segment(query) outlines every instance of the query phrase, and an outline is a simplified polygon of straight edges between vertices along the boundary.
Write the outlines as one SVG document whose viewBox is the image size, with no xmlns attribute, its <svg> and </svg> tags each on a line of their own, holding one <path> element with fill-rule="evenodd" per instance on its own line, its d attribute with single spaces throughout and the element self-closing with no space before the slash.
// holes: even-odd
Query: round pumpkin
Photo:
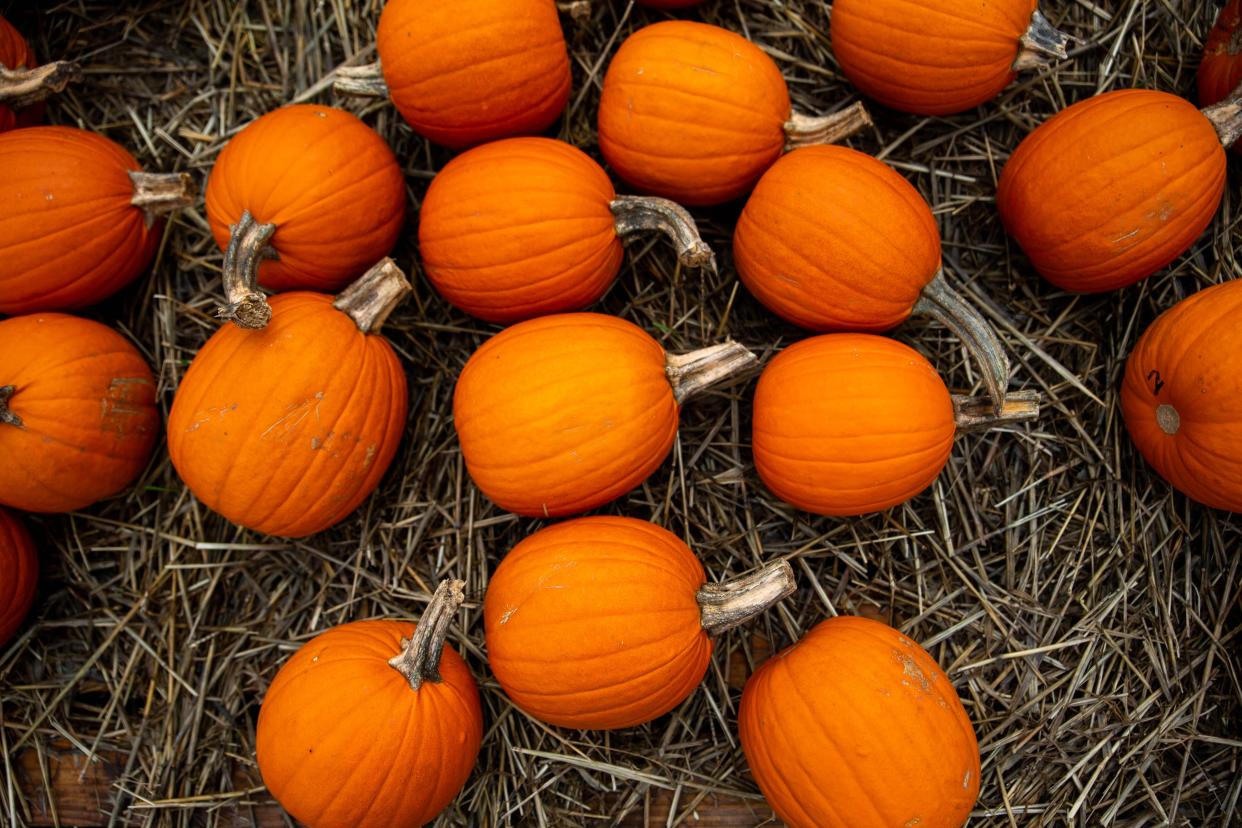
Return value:
<svg viewBox="0 0 1242 828">
<path fill-rule="evenodd" d="M 22 520 L 14 513 L 0 507 L 0 648 L 7 644 L 21 625 L 33 602 L 38 578 L 38 561 L 33 541 Z"/>
<path fill-rule="evenodd" d="M 149 266 L 162 233 L 161 215 L 192 204 L 195 190 L 188 174 L 145 174 L 128 151 L 100 134 L 74 128 L 48 126 L 14 130 L 0 135 L 0 314 L 15 314 L 83 307 L 101 301 L 131 282 Z"/>
<path fill-rule="evenodd" d="M 441 295 L 453 305 L 477 317 L 494 322 L 507 323 L 536 316 L 582 308 L 595 302 L 608 290 L 620 269 L 622 256 L 621 236 L 638 230 L 661 229 L 669 234 L 687 266 L 715 265 L 711 251 L 699 237 L 692 218 L 674 203 L 658 198 L 618 197 L 605 171 L 583 151 L 561 141 L 537 137 L 503 139 L 469 150 L 450 161 L 431 183 L 420 210 L 419 245 L 426 274 Z"/>
<path fill-rule="evenodd" d="M 527 714 L 550 724 L 583 729 L 615 729 L 637 725 L 664 715 L 685 700 L 701 682 L 711 658 L 713 636 L 754 617 L 794 590 L 792 569 L 783 561 L 737 583 L 707 585 L 702 565 L 682 539 L 649 522 L 626 517 L 596 516 L 574 519 L 542 529 L 515 545 L 494 572 L 483 604 L 489 665 L 508 697 Z"/>
<path fill-rule="evenodd" d="M 147 466 L 157 437 L 160 418 L 155 403 L 155 380 L 145 359 L 125 338 L 103 324 L 69 315 L 47 313 L 0 320 L 0 503 L 29 512 L 65 512 L 80 509 L 126 488 Z"/>
<path fill-rule="evenodd" d="M 444 644 L 448 629 L 462 596 L 462 582 L 442 582 L 418 625 L 390 620 L 359 621 L 334 627 L 308 641 L 282 666 L 267 691 L 260 710 L 256 736 L 257 761 L 265 786 L 287 811 L 310 828 L 411 828 L 431 822 L 460 792 L 475 765 L 482 738 L 482 714 L 477 686 L 462 656 Z"/>
<path fill-rule="evenodd" d="M 973 726 L 949 679 L 926 651 L 889 625 L 859 617 L 835 617 L 819 623 L 796 644 L 766 661 L 747 681 L 738 710 L 739 737 L 752 774 L 772 808 L 790 828 L 961 828 L 979 795 L 980 757 Z"/>
<path fill-rule="evenodd" d="M 1208 35 L 1197 77 L 1199 105 L 1207 106 L 1223 100 L 1236 90 L 1242 82 L 1242 0 L 1228 0 L 1219 13 L 1215 23 Z"/>
<path fill-rule="evenodd" d="M 508 136 L 542 132 L 559 117 L 568 100 L 571 83 L 569 59 L 554 0 L 459 0 L 450 4 L 435 0 L 390 0 L 384 5 L 377 31 L 377 46 L 385 82 L 392 100 L 404 119 L 420 134 L 449 148 L 461 148 Z"/>
<path fill-rule="evenodd" d="M 384 140 L 352 113 L 320 105 L 302 104 L 283 107 L 259 117 L 234 136 L 220 153 L 207 184 L 206 207 L 212 233 L 222 250 L 230 246 L 231 230 L 247 211 L 261 224 L 274 226 L 259 272 L 259 283 L 273 290 L 302 288 L 336 292 L 352 282 L 391 250 L 403 225 L 405 212 L 405 183 L 400 167 Z"/>
<path fill-rule="evenodd" d="M 1242 348 L 1242 279 L 1203 289 L 1160 315 L 1142 335 L 1128 358 L 1120 400 L 1127 431 L 1143 456 L 1165 480 L 1196 501 L 1228 511 L 1242 512 L 1242 371 L 1237 367 Z"/>
<path fill-rule="evenodd" d="M 567 516 L 613 501 L 642 482 L 663 462 L 673 444 L 681 403 L 693 394 L 753 364 L 756 357 L 733 341 L 682 356 L 667 355 L 659 343 L 634 324 L 615 317 L 590 313 L 550 315 L 518 323 L 493 336 L 474 352 L 461 372 L 454 393 L 454 423 L 468 471 L 479 489 L 503 509 L 527 516 Z"/>
</svg>

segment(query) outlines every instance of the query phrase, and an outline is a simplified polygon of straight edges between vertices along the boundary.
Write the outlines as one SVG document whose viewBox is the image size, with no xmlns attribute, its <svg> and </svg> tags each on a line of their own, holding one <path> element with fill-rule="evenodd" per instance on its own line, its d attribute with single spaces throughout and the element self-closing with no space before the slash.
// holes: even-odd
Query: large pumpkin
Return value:
<svg viewBox="0 0 1242 828">
<path fill-rule="evenodd" d="M 140 474 L 149 461 L 159 429 L 159 414 L 155 404 L 155 380 L 144 358 L 124 337 L 102 324 L 69 315 L 46 313 L 0 320 L 0 503 L 30 512 L 65 512 L 80 509 L 122 490 Z"/>
<path fill-rule="evenodd" d="M 755 616 L 795 589 L 789 563 L 774 564 L 737 583 L 707 585 L 702 565 L 683 541 L 662 527 L 632 518 L 597 515 L 554 524 L 529 536 L 512 549 L 493 573 L 483 605 L 489 665 L 509 698 L 527 714 L 550 724 L 585 729 L 616 729 L 641 724 L 665 714 L 685 700 L 700 683 L 709 664 L 714 636 Z"/>
<path fill-rule="evenodd" d="M 579 309 L 595 302 L 610 287 L 621 267 L 621 236 L 639 230 L 660 229 L 671 236 L 685 265 L 715 265 L 711 250 L 700 239 L 691 217 L 674 203 L 658 198 L 618 197 L 605 171 L 581 150 L 557 140 L 535 137 L 505 139 L 471 149 L 451 160 L 433 180 L 420 209 L 419 244 L 425 271 L 441 295 L 453 305 L 488 321 L 506 323 L 545 314 Z"/>
<path fill-rule="evenodd" d="M 281 668 L 268 689 L 260 709 L 256 738 L 257 761 L 265 786 L 287 811 L 310 828 L 413 828 L 430 822 L 457 796 L 474 767 L 481 742 L 483 723 L 477 686 L 463 658 L 445 644 L 450 622 L 463 599 L 461 582 L 442 582 L 418 625 L 388 620 L 359 621 L 334 627 L 307 642 Z"/>
<path fill-rule="evenodd" d="M 756 782 L 779 817 L 792 828 L 961 828 L 978 797 L 981 759 L 972 724 L 950 681 L 933 658 L 909 638 L 883 623 L 858 617 L 837 617 L 821 622 L 794 645 L 765 662 L 746 683 L 738 712 L 739 739 Z"/>
<path fill-rule="evenodd" d="M 585 511 L 613 500 L 637 486 L 661 464 L 673 445 L 681 403 L 693 394 L 753 364 L 756 357 L 733 341 L 682 356 L 667 355 L 658 342 L 632 323 L 609 315 L 579 313 L 547 316 L 519 323 L 490 338 L 472 355 L 459 376 L 454 395 L 454 422 L 468 471 L 479 488 L 500 507 L 527 516 L 565 516 Z"/>
<path fill-rule="evenodd" d="M 1242 0 L 1229 0 L 1219 12 L 1214 26 L 1208 35 L 1197 77 L 1199 105 L 1206 106 L 1222 101 L 1237 89 L 1242 82 Z"/>
<path fill-rule="evenodd" d="M 18 515 L 0 507 L 0 648 L 7 644 L 19 627 L 29 610 L 34 598 L 38 576 L 38 560 L 31 536 Z"/>
<path fill-rule="evenodd" d="M 1121 394 L 1121 407 L 1127 429 L 1145 459 L 1172 485 L 1195 500 L 1220 509 L 1242 512 L 1242 369 L 1238 368 L 1242 345 L 1242 280 L 1234 280 L 1199 291 L 1160 315 L 1142 335 L 1128 359 Z"/>
<path fill-rule="evenodd" d="M 333 292 L 347 286 L 392 249 L 403 224 L 405 212 L 405 185 L 400 167 L 384 140 L 354 115 L 336 108 L 308 104 L 286 106 L 255 119 L 228 142 L 214 165 L 206 191 L 206 205 L 212 233 L 222 250 L 231 242 L 230 230 L 248 211 L 260 224 L 272 227 L 259 271 L 259 283 L 274 290 L 301 288 Z"/>
<path fill-rule="evenodd" d="M 102 301 L 132 281 L 149 265 L 163 231 L 160 215 L 190 205 L 195 191 L 188 174 L 145 174 L 128 151 L 100 134 L 69 127 L 33 127 L 0 134 L 0 313 L 13 314 L 82 307 Z"/>
<path fill-rule="evenodd" d="M 42 119 L 44 107 L 42 100 L 47 96 L 64 88 L 67 83 L 80 75 L 80 68 L 72 62 L 60 61 L 40 67 L 26 41 L 13 25 L 0 15 L 0 133 L 13 128 L 32 126 Z"/>
</svg>

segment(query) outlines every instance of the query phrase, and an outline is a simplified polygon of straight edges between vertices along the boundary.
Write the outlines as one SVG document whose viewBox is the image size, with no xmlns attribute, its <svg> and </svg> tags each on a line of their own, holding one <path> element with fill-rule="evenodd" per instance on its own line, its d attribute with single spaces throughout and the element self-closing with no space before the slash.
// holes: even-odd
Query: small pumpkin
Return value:
<svg viewBox="0 0 1242 828">
<path fill-rule="evenodd" d="M 477 487 L 503 509 L 527 516 L 566 516 L 586 511 L 623 495 L 645 480 L 663 461 L 671 449 L 678 424 L 680 405 L 693 395 L 753 365 L 757 358 L 737 343 L 729 342 L 683 355 L 667 355 L 659 343 L 634 324 L 615 317 L 591 313 L 549 315 L 515 324 L 485 341 L 466 362 L 454 391 L 454 422 L 467 468 Z"/>
<path fill-rule="evenodd" d="M 405 214 L 405 183 L 400 167 L 384 140 L 353 114 L 317 104 L 283 106 L 256 119 L 234 136 L 219 155 L 208 182 L 205 201 L 212 233 L 222 251 L 230 245 L 231 230 L 248 211 L 259 224 L 273 227 L 259 269 L 259 283 L 273 290 L 302 289 L 337 291 L 350 284 L 393 248 L 403 223 Z"/>
<path fill-rule="evenodd" d="M 1242 280 L 1233 280 L 1201 290 L 1161 314 L 1142 334 L 1127 361 L 1120 402 L 1128 432 L 1143 456 L 1165 480 L 1197 502 L 1229 511 L 1242 512 L 1242 374 L 1237 365 L 1242 349 Z"/>
<path fill-rule="evenodd" d="M 1198 99 L 1201 106 L 1208 106 L 1219 102 L 1230 96 L 1242 83 L 1242 0 L 1229 0 L 1221 9 L 1205 43 L 1204 52 L 1197 74 Z"/>
<path fill-rule="evenodd" d="M 600 150 L 618 176 L 640 190 L 691 205 L 717 205 L 743 196 L 787 146 L 839 141 L 871 123 L 860 104 L 822 119 L 793 114 L 785 81 L 775 62 L 750 41 L 726 29 L 695 21 L 669 20 L 644 27 L 628 37 L 611 60 L 603 82 L 598 119 Z"/>
<path fill-rule="evenodd" d="M 701 564 L 687 545 L 673 533 L 646 521 L 625 517 L 597 516 L 574 519 L 539 530 L 513 548 L 493 573 L 483 605 L 489 665 L 510 700 L 529 715 L 550 724 L 583 729 L 616 729 L 642 724 L 667 713 L 686 699 L 702 681 L 711 657 L 714 637 L 755 617 L 796 589 L 791 566 L 783 561 L 765 567 L 757 573 L 725 584 L 708 584 Z"/>
<path fill-rule="evenodd" d="M 797 643 L 768 660 L 747 680 L 738 711 L 739 737 L 751 771 L 769 804 L 790 828 L 892 828 L 897 825 L 924 828 L 961 828 L 979 795 L 980 755 L 972 723 L 951 683 L 932 656 L 905 635 L 883 623 L 865 618 L 840 616 L 820 622 Z"/>
<path fill-rule="evenodd" d="M 684 265 L 715 267 L 712 252 L 700 238 L 692 218 L 676 204 L 663 199 L 617 195 L 605 171 L 585 153 L 564 142 L 538 137 L 504 139 L 469 150 L 450 161 L 433 180 L 420 209 L 419 244 L 425 271 L 440 294 L 453 305 L 484 320 L 503 323 L 585 307 L 600 298 L 613 283 L 622 263 L 621 237 L 640 230 L 660 230 L 672 237 Z"/>
<path fill-rule="evenodd" d="M 49 95 L 62 90 L 68 82 L 80 77 L 80 69 L 76 64 L 66 61 L 59 61 L 40 67 L 26 41 L 13 25 L 0 14 L 0 132 L 15 128 L 33 126 L 41 121 L 44 108 L 42 101 Z"/>
<path fill-rule="evenodd" d="M 300 538 L 328 528 L 346 517 L 376 488 L 396 453 L 408 411 L 407 378 L 395 351 L 378 332 L 390 312 L 412 289 L 392 260 L 383 260 L 340 296 L 295 291 L 266 300 L 254 290 L 253 275 L 265 231 L 246 214 L 235 235 L 237 240 L 225 264 L 227 306 L 222 314 L 236 323 L 217 330 L 196 356 L 178 388 L 168 420 L 168 451 L 178 474 L 202 503 L 235 523 L 271 535 Z"/>
<path fill-rule="evenodd" d="M 192 204 L 195 188 L 188 174 L 145 174 L 127 150 L 101 135 L 81 129 L 49 126 L 15 130 L 0 134 L 0 313 L 12 315 L 89 306 L 106 298 L 134 280 L 150 264 L 162 233 L 162 215 Z"/>
<path fill-rule="evenodd" d="M 279 669 L 261 705 L 256 734 L 257 761 L 265 786 L 288 812 L 310 828 L 387 828 L 426 825 L 448 806 L 464 786 L 476 762 L 484 727 L 477 685 L 461 656 L 444 643 L 454 615 L 464 598 L 461 581 L 441 582 L 418 625 L 390 620 L 356 621 L 331 628 L 308 641 Z"/>
<path fill-rule="evenodd" d="M 17 631 L 33 603 L 38 577 L 38 560 L 32 538 L 19 516 L 0 507 L 0 648 L 4 647 Z"/>
<path fill-rule="evenodd" d="M 145 359 L 124 337 L 100 323 L 56 312 L 8 318 L 0 322 L 0 504 L 31 512 L 65 512 L 80 509 L 123 490 L 144 470 L 151 456 L 161 420 L 155 404 L 155 380 Z"/>
</svg>

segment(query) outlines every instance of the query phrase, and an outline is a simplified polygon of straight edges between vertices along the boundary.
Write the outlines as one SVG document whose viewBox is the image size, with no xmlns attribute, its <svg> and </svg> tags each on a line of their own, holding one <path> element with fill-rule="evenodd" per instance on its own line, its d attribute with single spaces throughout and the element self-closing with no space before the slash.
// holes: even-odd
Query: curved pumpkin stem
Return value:
<svg viewBox="0 0 1242 828">
<path fill-rule="evenodd" d="M 444 580 L 439 584 L 415 630 L 413 637 L 402 642 L 404 649 L 402 653 L 392 658 L 388 663 L 405 677 L 413 690 L 418 690 L 424 682 L 438 683 L 442 680 L 438 671 L 449 628 L 456 612 L 464 601 L 464 582 L 459 580 Z"/>
<path fill-rule="evenodd" d="M 389 98 L 389 91 L 382 73 L 382 65 L 380 60 L 372 63 L 359 66 L 344 66 L 336 68 L 333 90 L 340 94 L 364 97 Z"/>
<path fill-rule="evenodd" d="M 258 290 L 257 278 L 260 261 L 264 258 L 278 259 L 278 254 L 268 243 L 277 228 L 275 224 L 259 224 L 247 209 L 237 224 L 230 226 L 231 238 L 225 253 L 223 269 L 223 281 L 225 296 L 228 304 L 217 311 L 218 317 L 232 322 L 241 328 L 256 330 L 266 327 L 271 317 L 271 310 L 263 293 Z"/>
<path fill-rule="evenodd" d="M 1223 146 L 1230 147 L 1242 137 L 1242 84 L 1239 84 L 1229 96 L 1215 104 L 1204 108 L 1200 111 L 1211 121 L 1218 135 Z"/>
<path fill-rule="evenodd" d="M 9 69 L 0 64 L 0 102 L 13 108 L 22 108 L 38 102 L 63 90 L 68 83 L 80 79 L 81 73 L 79 65 L 70 61 L 58 61 L 30 69 Z"/>
<path fill-rule="evenodd" d="M 130 170 L 129 175 L 134 189 L 131 204 L 142 209 L 144 213 L 144 223 L 148 229 L 163 215 L 191 206 L 197 194 L 197 188 L 191 176 L 186 173 L 157 174 Z"/>
<path fill-rule="evenodd" d="M 658 231 L 664 233 L 673 241 L 681 264 L 688 267 L 709 267 L 713 274 L 717 272 L 715 256 L 710 247 L 701 239 L 693 217 L 680 205 L 670 200 L 656 197 L 619 196 L 608 205 L 616 219 L 615 226 L 617 234 L 622 237 L 641 231 Z"/>
<path fill-rule="evenodd" d="M 962 395 L 953 395 L 955 423 L 959 432 L 980 431 L 1012 423 L 1035 420 L 1039 417 L 1041 396 L 1036 390 L 1023 390 L 1006 394 L 998 411 L 995 406 L 995 401 L 990 397 L 970 397 Z"/>
<path fill-rule="evenodd" d="M 705 584 L 696 595 L 701 609 L 701 625 L 709 635 L 716 636 L 727 630 L 740 625 L 761 614 L 777 602 L 796 591 L 796 582 L 792 568 L 787 561 L 782 560 L 765 566 L 753 574 L 718 584 Z"/>
<path fill-rule="evenodd" d="M 743 372 L 757 364 L 758 357 L 739 343 L 729 340 L 724 343 L 681 355 L 666 354 L 666 374 L 672 387 L 676 403 L 680 405 L 697 393 L 730 379 L 735 379 Z"/>
<path fill-rule="evenodd" d="M 836 143 L 872 125 L 872 119 L 862 102 L 856 102 L 845 109 L 827 116 L 813 117 L 794 112 L 784 126 L 787 150 L 805 146 Z"/>
<path fill-rule="evenodd" d="M 25 425 L 19 416 L 8 408 L 8 404 L 13 395 L 16 391 L 16 387 L 12 385 L 0 387 L 0 424 L 11 425 L 22 429 Z"/>
<path fill-rule="evenodd" d="M 1015 72 L 1042 67 L 1056 60 L 1063 60 L 1068 57 L 1067 48 L 1073 37 L 1056 29 L 1037 8 L 1032 15 L 1029 27 L 1020 38 L 1021 47 L 1012 65 Z"/>
<path fill-rule="evenodd" d="M 934 318 L 958 336 L 980 366 L 984 383 L 998 413 L 1003 406 L 1010 373 L 1009 361 L 998 336 L 978 312 L 949 287 L 941 269 L 924 288 L 911 313 L 924 313 Z"/>
<path fill-rule="evenodd" d="M 391 258 L 385 257 L 337 296 L 333 304 L 335 308 L 349 315 L 363 334 L 378 333 L 388 316 L 414 290 L 404 274 Z"/>
</svg>

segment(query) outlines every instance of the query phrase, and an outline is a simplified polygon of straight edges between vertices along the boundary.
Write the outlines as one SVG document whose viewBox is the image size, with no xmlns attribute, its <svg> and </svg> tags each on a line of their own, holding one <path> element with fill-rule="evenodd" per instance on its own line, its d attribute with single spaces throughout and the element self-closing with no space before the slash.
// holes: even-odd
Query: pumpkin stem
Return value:
<svg viewBox="0 0 1242 828">
<path fill-rule="evenodd" d="M 716 636 L 727 630 L 740 625 L 761 614 L 777 602 L 796 591 L 796 582 L 791 565 L 785 559 L 768 565 L 752 574 L 719 584 L 707 583 L 697 592 L 697 600 L 701 609 L 701 625 L 709 635 Z"/>
<path fill-rule="evenodd" d="M 130 204 L 143 209 L 145 227 L 150 228 L 160 216 L 191 206 L 197 194 L 197 189 L 191 176 L 186 173 L 157 174 L 130 170 L 129 175 L 135 189 Z"/>
<path fill-rule="evenodd" d="M 69 82 L 80 79 L 81 71 L 78 64 L 68 61 L 58 61 L 30 69 L 9 69 L 0 64 L 0 102 L 15 109 L 26 107 L 63 90 Z"/>
<path fill-rule="evenodd" d="M 675 245 L 680 263 L 687 267 L 708 267 L 714 275 L 717 271 L 713 250 L 701 239 L 693 217 L 680 205 L 670 200 L 656 197 L 619 196 L 608 205 L 616 219 L 615 226 L 618 235 L 623 237 L 639 231 L 659 231 L 667 235 Z"/>
<path fill-rule="evenodd" d="M 928 314 L 953 332 L 963 343 L 980 366 L 984 383 L 997 411 L 1003 407 L 1010 373 L 1009 361 L 998 336 L 979 313 L 950 288 L 941 269 L 924 288 L 911 312 Z"/>
<path fill-rule="evenodd" d="M 1157 423 L 1163 432 L 1168 435 L 1176 435 L 1180 429 L 1180 414 L 1174 405 L 1167 404 L 1162 404 L 1157 406 L 1155 414 Z M 0 413 L 0 421 L 4 418 Z"/>
<path fill-rule="evenodd" d="M 0 387 L 0 424 L 11 425 L 19 428 L 23 428 L 24 424 L 20 417 L 8 409 L 8 404 L 13 395 L 16 391 L 16 387 L 12 385 Z"/>
<path fill-rule="evenodd" d="M 336 68 L 333 89 L 340 94 L 364 97 L 389 98 L 389 91 L 382 73 L 382 65 L 380 60 L 372 63 L 359 66 L 344 66 Z"/>
<path fill-rule="evenodd" d="M 1201 109 L 1202 114 L 1210 120 L 1217 132 L 1223 146 L 1230 147 L 1242 137 L 1242 84 L 1239 84 L 1229 96 L 1215 104 Z"/>
<path fill-rule="evenodd" d="M 417 691 L 424 682 L 438 683 L 442 680 L 438 671 L 449 628 L 456 612 L 464 601 L 464 582 L 459 580 L 445 580 L 440 582 L 415 630 L 412 638 L 402 641 L 403 651 L 387 662 L 405 677 L 413 690 Z"/>
<path fill-rule="evenodd" d="M 271 310 L 263 293 L 258 290 L 257 279 L 260 260 L 264 258 L 278 259 L 278 254 L 268 243 L 277 228 L 275 224 L 259 224 L 247 209 L 237 224 L 230 226 L 231 238 L 225 253 L 223 269 L 223 283 L 227 305 L 217 310 L 217 317 L 230 321 L 244 329 L 259 330 L 265 328 L 271 317 Z"/>
<path fill-rule="evenodd" d="M 1056 60 L 1063 60 L 1068 57 L 1067 46 L 1074 40 L 1071 36 L 1056 29 L 1037 8 L 1032 15 L 1029 27 L 1020 38 L 1021 47 L 1012 65 L 1015 72 L 1042 67 Z"/>
<path fill-rule="evenodd" d="M 335 308 L 351 316 L 363 334 L 378 333 L 391 312 L 414 290 L 404 274 L 391 258 L 385 257 L 337 296 L 333 304 Z"/>
<path fill-rule="evenodd" d="M 577 24 L 582 25 L 589 22 L 591 14 L 591 5 L 590 0 L 559 0 L 556 4 L 559 12 L 569 15 Z"/>
<path fill-rule="evenodd" d="M 811 145 L 836 143 L 872 125 L 872 120 L 864 105 L 859 101 L 842 110 L 826 116 L 814 117 L 801 114 L 795 111 L 784 125 L 787 150 Z"/>
<path fill-rule="evenodd" d="M 666 375 L 672 388 L 678 406 L 701 391 L 730 379 L 757 364 L 759 357 L 732 339 L 723 343 L 680 355 L 666 354 Z"/>
<path fill-rule="evenodd" d="M 962 395 L 953 395 L 954 415 L 958 432 L 985 430 L 1007 424 L 1038 419 L 1041 396 L 1037 390 L 1023 390 L 1007 394 L 998 410 L 995 406 L 995 402 L 990 396 L 970 397 Z"/>
</svg>

